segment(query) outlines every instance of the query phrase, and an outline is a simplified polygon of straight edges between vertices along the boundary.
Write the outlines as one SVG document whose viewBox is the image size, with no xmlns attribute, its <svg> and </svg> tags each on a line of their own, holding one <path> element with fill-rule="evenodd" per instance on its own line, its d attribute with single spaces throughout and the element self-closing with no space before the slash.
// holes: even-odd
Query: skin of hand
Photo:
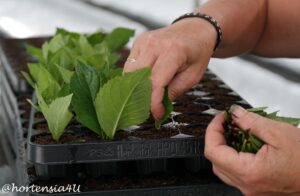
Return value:
<svg viewBox="0 0 300 196">
<path fill-rule="evenodd" d="M 224 136 L 224 130 L 222 125 L 224 121 L 224 112 L 217 115 L 207 128 L 205 139 L 205 156 L 213 163 L 213 170 L 216 175 L 226 183 L 239 189 L 246 195 L 300 195 L 300 129 L 292 126 L 286 123 L 277 122 L 260 116 L 254 113 L 249 112 L 239 106 L 235 106 L 231 108 L 233 115 L 233 119 L 238 126 L 244 130 L 250 129 L 251 133 L 262 139 L 265 143 L 262 147 L 256 154 L 239 152 L 227 145 Z"/>
<path fill-rule="evenodd" d="M 125 65 L 124 72 L 129 72 L 144 67 L 148 66 L 152 67 L 152 86 L 151 109 L 153 116 L 157 119 L 163 115 L 164 109 L 162 104 L 163 94 L 163 88 L 169 85 L 169 97 L 173 100 L 200 80 L 209 61 L 216 39 L 216 32 L 213 26 L 203 19 L 195 18 L 188 18 L 180 21 L 168 27 L 144 33 L 138 37 L 134 44 L 129 57 L 138 60 L 135 62 L 128 61 Z M 275 57 L 281 56 L 290 57 L 296 57 L 300 55 L 299 45 L 300 41 L 300 25 L 294 25 L 299 24 L 300 8 L 299 0 L 289 0 L 289 4 L 282 0 L 211 0 L 199 7 L 198 11 L 209 15 L 217 20 L 223 32 L 223 40 L 219 48 L 214 54 L 215 57 L 227 57 L 251 52 L 257 55 Z"/>
<path fill-rule="evenodd" d="M 213 52 L 217 34 L 213 26 L 206 21 L 196 18 L 191 18 L 189 19 L 185 19 L 167 27 L 145 33 L 138 37 L 134 43 L 129 57 L 137 60 L 134 62 L 125 62 L 124 72 L 130 72 L 143 67 L 152 67 L 152 76 L 151 74 L 152 86 L 151 109 L 154 118 L 158 119 L 163 116 L 164 110 L 162 102 L 164 91 L 164 87 L 168 86 L 170 100 L 173 100 L 196 83 L 198 83 L 207 67 L 210 58 Z"/>
<path fill-rule="evenodd" d="M 216 30 L 208 21 L 198 18 L 186 18 L 167 27 L 160 29 L 144 33 L 135 40 L 129 58 L 137 60 L 135 62 L 127 61 L 124 67 L 124 72 L 130 72 L 145 67 L 152 67 L 152 86 L 151 109 L 154 118 L 158 119 L 163 116 L 164 110 L 162 102 L 164 91 L 164 87 L 168 86 L 170 99 L 173 100 L 184 92 L 189 89 L 201 79 L 210 59 L 212 55 L 217 36 Z M 209 15 L 215 18 L 219 23 L 223 32 L 224 38 L 219 48 L 214 55 L 218 57 L 224 57 L 239 54 L 248 51 L 254 47 L 262 32 L 265 16 L 265 12 L 266 0 L 213 0 L 208 3 L 200 7 L 198 11 Z"/>
</svg>

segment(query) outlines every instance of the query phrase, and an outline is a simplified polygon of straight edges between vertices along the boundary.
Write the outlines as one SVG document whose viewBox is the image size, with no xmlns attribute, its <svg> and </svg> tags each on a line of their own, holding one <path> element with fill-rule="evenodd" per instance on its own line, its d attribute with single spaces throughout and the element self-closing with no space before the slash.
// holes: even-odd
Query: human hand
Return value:
<svg viewBox="0 0 300 196">
<path fill-rule="evenodd" d="M 217 115 L 207 128 L 205 140 L 205 156 L 212 162 L 214 173 L 222 180 L 226 183 L 239 189 L 246 195 L 300 195 L 300 129 L 296 128 L 289 124 L 273 121 L 253 113 L 247 111 L 239 106 L 232 107 L 233 119 L 238 126 L 244 130 L 250 129 L 251 133 L 261 139 L 266 143 L 262 147 L 256 154 L 239 152 L 226 145 L 224 134 L 224 130 L 222 125 L 224 121 L 224 113 Z"/>
<path fill-rule="evenodd" d="M 154 118 L 158 119 L 162 117 L 164 113 L 164 110 L 162 102 L 164 91 L 164 87 L 168 86 L 169 94 L 169 98 L 173 100 L 198 82 L 202 77 L 213 51 L 217 34 L 213 26 L 206 21 L 198 18 L 189 18 L 177 22 L 170 26 L 160 29 L 144 33 L 138 37 L 134 43 L 128 59 L 134 59 L 137 61 L 128 61 L 125 63 L 124 72 L 130 72 L 143 67 L 152 67 L 152 76 L 151 74 L 152 84 L 151 109 Z"/>
</svg>

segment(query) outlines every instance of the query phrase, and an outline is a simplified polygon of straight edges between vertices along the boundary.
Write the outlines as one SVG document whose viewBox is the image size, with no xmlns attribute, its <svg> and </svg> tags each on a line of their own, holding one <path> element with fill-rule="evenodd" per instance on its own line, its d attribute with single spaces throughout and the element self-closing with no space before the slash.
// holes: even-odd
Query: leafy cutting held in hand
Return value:
<svg viewBox="0 0 300 196">
<path fill-rule="evenodd" d="M 225 121 L 223 125 L 225 130 L 225 135 L 226 141 L 228 145 L 234 148 L 238 151 L 255 153 L 263 146 L 264 142 L 252 134 L 251 135 L 251 130 L 243 130 L 238 127 L 233 120 L 231 112 L 229 110 L 225 111 Z M 287 117 L 283 117 L 277 116 L 277 112 L 268 113 L 264 111 L 267 107 L 261 107 L 259 108 L 254 108 L 248 109 L 249 112 L 253 112 L 262 116 L 276 121 L 283 122 L 296 126 L 300 123 L 300 119 L 296 118 Z"/>
</svg>

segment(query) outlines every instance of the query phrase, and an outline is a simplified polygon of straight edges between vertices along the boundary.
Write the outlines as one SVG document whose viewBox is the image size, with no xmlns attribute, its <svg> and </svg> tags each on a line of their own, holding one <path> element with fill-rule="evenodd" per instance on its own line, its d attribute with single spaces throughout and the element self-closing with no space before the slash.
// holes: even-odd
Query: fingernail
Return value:
<svg viewBox="0 0 300 196">
<path fill-rule="evenodd" d="M 244 116 L 247 111 L 242 107 L 238 105 L 235 104 L 231 106 L 229 110 L 232 114 L 233 116 L 237 118 L 242 118 L 240 117 Z"/>
</svg>

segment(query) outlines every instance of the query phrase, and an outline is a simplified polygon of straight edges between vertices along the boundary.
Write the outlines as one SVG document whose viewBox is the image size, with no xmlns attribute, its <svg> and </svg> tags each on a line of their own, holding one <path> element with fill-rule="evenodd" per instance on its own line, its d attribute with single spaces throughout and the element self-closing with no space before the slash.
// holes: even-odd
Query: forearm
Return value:
<svg viewBox="0 0 300 196">
<path fill-rule="evenodd" d="M 199 8 L 199 12 L 207 14 L 215 18 L 218 22 L 221 27 L 223 34 L 223 40 L 219 48 L 214 55 L 217 57 L 227 57 L 236 55 L 254 50 L 260 39 L 264 31 L 267 13 L 267 0 L 212 0 Z"/>
<path fill-rule="evenodd" d="M 291 0 L 287 1 L 281 0 L 268 0 L 268 6 L 267 19 L 264 32 L 262 35 L 260 40 L 257 45 L 253 50 L 253 53 L 263 56 L 276 57 L 300 57 L 300 11 L 300 0 Z"/>
</svg>

